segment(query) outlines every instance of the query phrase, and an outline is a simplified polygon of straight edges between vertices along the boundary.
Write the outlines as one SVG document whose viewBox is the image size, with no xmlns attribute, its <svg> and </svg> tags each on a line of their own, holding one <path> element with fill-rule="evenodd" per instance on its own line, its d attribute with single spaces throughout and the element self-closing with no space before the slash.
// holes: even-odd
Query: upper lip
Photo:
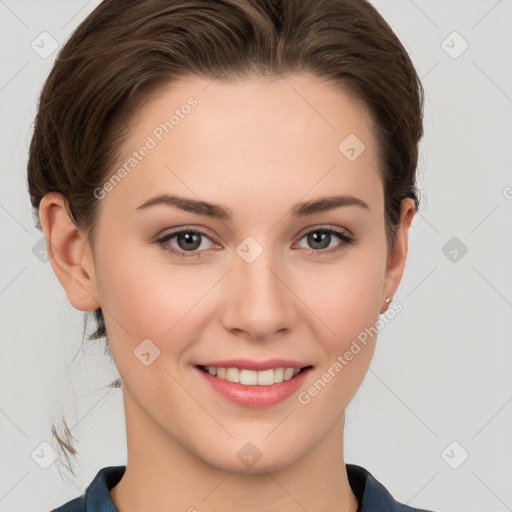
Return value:
<svg viewBox="0 0 512 512">
<path fill-rule="evenodd" d="M 261 371 L 278 368 L 280 367 L 301 369 L 307 366 L 311 366 L 310 364 L 294 360 L 282 359 L 275 358 L 260 361 L 247 359 L 235 359 L 212 361 L 198 363 L 197 366 L 220 367 L 230 368 L 231 367 L 256 371 Z"/>
</svg>

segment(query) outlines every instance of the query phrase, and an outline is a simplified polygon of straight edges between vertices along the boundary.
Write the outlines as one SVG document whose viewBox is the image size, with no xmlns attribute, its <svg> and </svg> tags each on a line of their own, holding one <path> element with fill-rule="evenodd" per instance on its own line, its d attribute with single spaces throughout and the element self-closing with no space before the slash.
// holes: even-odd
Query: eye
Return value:
<svg viewBox="0 0 512 512">
<path fill-rule="evenodd" d="M 159 244 L 168 252 L 179 257 L 199 258 L 201 254 L 200 252 L 191 252 L 199 249 L 203 250 L 207 249 L 202 244 L 202 237 L 212 241 L 210 237 L 205 233 L 201 231 L 188 228 L 182 228 L 182 229 L 174 231 L 165 235 L 156 241 Z M 175 238 L 178 248 L 172 246 L 168 243 Z"/>
<path fill-rule="evenodd" d="M 317 228 L 305 234 L 301 239 L 306 239 L 306 243 L 314 249 L 308 249 L 306 252 L 313 255 L 319 255 L 330 254 L 344 249 L 347 245 L 351 245 L 355 243 L 355 238 L 344 231 L 332 228 Z M 339 239 L 343 243 L 339 243 L 333 247 L 329 247 L 334 237 Z"/>
<path fill-rule="evenodd" d="M 179 257 L 192 258 L 199 258 L 202 251 L 208 249 L 202 246 L 203 239 L 212 240 L 207 234 L 199 230 L 184 227 L 169 233 L 160 238 L 156 241 L 165 251 Z M 344 231 L 332 228 L 318 228 L 308 232 L 299 239 L 304 239 L 313 248 L 305 250 L 308 254 L 319 255 L 330 254 L 342 250 L 347 246 L 355 243 L 355 238 Z M 334 237 L 341 241 L 339 244 L 329 248 Z M 178 247 L 169 244 L 174 239 Z"/>
</svg>

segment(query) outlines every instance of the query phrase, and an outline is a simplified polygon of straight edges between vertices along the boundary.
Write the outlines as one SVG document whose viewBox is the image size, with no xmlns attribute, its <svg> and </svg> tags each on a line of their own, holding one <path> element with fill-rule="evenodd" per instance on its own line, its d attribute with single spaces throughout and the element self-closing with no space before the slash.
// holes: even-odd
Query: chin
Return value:
<svg viewBox="0 0 512 512">
<path fill-rule="evenodd" d="M 265 474 L 269 472 L 274 472 L 285 468 L 294 462 L 294 461 L 289 458 L 278 458 L 274 457 L 270 460 L 262 458 L 252 465 L 241 462 L 236 456 L 233 458 L 224 458 L 220 460 L 204 460 L 209 464 L 214 467 L 223 471 L 239 474 L 255 475 L 256 474 Z"/>
<path fill-rule="evenodd" d="M 289 466 L 295 462 L 301 457 L 301 453 L 281 442 L 277 446 L 264 440 L 260 443 L 247 441 L 233 440 L 234 441 L 223 446 L 217 446 L 217 451 L 213 453 L 209 452 L 207 455 L 199 452 L 198 455 L 208 464 L 218 469 L 239 474 L 263 474 L 283 469 Z"/>
</svg>

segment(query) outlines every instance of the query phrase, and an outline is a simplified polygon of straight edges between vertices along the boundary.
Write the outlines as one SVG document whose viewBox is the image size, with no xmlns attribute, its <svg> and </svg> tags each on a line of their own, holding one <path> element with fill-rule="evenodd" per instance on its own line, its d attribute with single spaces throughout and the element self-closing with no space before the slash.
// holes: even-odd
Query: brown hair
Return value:
<svg viewBox="0 0 512 512">
<path fill-rule="evenodd" d="M 104 184 L 119 157 L 119 151 L 128 134 L 130 121 L 146 100 L 176 79 L 188 76 L 227 80 L 277 76 L 284 73 L 309 72 L 336 85 L 366 106 L 374 122 L 385 200 L 385 222 L 388 245 L 392 243 L 399 223 L 402 199 L 409 197 L 419 204 L 415 178 L 418 155 L 418 144 L 423 134 L 423 88 L 408 54 L 393 31 L 374 7 L 367 0 L 104 0 L 78 27 L 61 50 L 41 92 L 28 161 L 28 186 L 37 228 L 41 229 L 38 214 L 41 198 L 50 191 L 61 192 L 76 226 L 88 234 L 93 250 L 99 203 L 93 191 Z M 93 312 L 98 328 L 88 339 L 104 338 L 109 353 L 108 341 L 102 312 L 100 308 Z M 65 425 L 66 442 L 56 435 L 59 445 L 74 455 L 70 431 Z"/>
</svg>

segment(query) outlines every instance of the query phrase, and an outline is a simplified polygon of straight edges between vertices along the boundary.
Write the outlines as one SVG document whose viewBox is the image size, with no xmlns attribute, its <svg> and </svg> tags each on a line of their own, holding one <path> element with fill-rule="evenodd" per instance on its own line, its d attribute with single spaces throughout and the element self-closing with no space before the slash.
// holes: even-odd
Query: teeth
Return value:
<svg viewBox="0 0 512 512">
<path fill-rule="evenodd" d="M 227 368 L 219 367 L 204 367 L 209 374 L 228 381 L 248 385 L 270 385 L 291 379 L 291 378 L 299 373 L 301 369 L 277 367 L 278 368 L 261 371 L 256 371 L 245 369 L 241 369 L 234 367 Z"/>
<path fill-rule="evenodd" d="M 284 371 L 284 380 L 289 380 L 292 376 L 293 378 L 294 370 L 293 368 L 292 368 L 286 368 Z"/>
<path fill-rule="evenodd" d="M 255 375 L 257 382 L 250 382 L 250 384 L 266 385 L 270 385 L 274 384 L 274 370 L 272 369 L 263 371 L 253 372 L 250 373 Z M 241 374 L 245 372 L 249 370 L 241 370 Z M 246 383 L 241 380 L 241 383 Z"/>
<path fill-rule="evenodd" d="M 240 370 L 237 368 L 232 367 L 234 368 L 227 368 L 226 371 L 225 380 L 232 382 L 237 383 L 240 381 Z"/>
<path fill-rule="evenodd" d="M 268 373 L 266 372 L 258 372 L 245 369 L 241 369 L 243 370 L 239 370 L 239 382 L 242 384 L 248 385 L 265 384 L 265 382 L 259 382 L 260 375 Z"/>
</svg>

